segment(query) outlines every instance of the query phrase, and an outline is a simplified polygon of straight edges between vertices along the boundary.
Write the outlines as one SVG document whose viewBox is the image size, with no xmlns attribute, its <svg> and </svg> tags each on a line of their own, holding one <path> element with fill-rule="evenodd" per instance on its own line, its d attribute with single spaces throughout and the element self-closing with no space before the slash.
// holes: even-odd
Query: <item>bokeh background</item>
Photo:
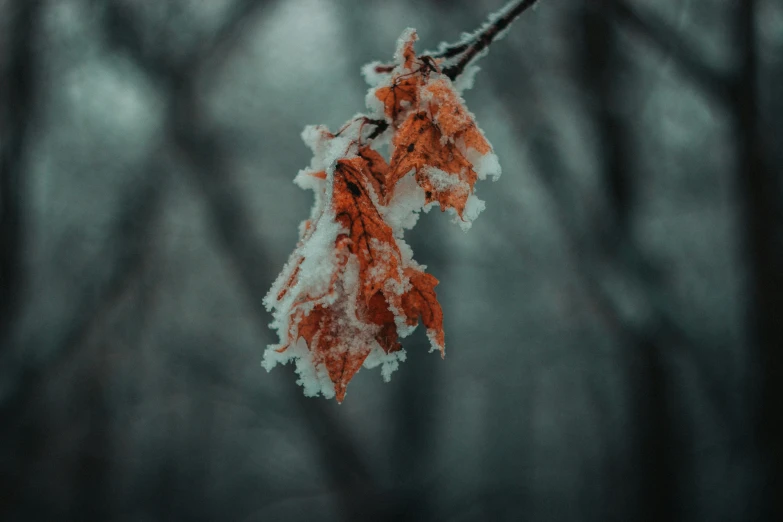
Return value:
<svg viewBox="0 0 783 522">
<path fill-rule="evenodd" d="M 303 397 L 291 366 L 266 372 L 259 366 L 263 349 L 277 340 L 261 300 L 297 241 L 297 224 L 308 216 L 312 195 L 293 186 L 292 178 L 311 158 L 299 135 L 305 124 L 339 125 L 364 108 L 363 63 L 389 59 L 404 27 L 417 27 L 422 51 L 477 27 L 503 0 L 0 0 L 0 162 L 0 519 L 7 521 L 304 521 L 315 520 L 572 521 L 781 520 L 783 292 L 783 4 L 775 0 L 542 0 L 494 44 L 466 98 L 500 159 L 504 172 L 499 182 L 478 184 L 487 208 L 467 235 L 437 211 L 424 216 L 407 237 L 420 261 L 441 281 L 438 291 L 445 313 L 447 359 L 429 353 L 421 330 L 404 342 L 409 358 L 386 385 L 377 371 L 362 370 L 350 385 L 345 403 Z"/>
</svg>

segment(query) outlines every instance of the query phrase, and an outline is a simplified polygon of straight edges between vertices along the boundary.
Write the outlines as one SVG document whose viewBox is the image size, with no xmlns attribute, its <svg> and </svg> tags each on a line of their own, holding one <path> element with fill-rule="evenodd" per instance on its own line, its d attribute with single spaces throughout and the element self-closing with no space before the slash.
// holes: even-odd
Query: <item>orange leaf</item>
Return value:
<svg viewBox="0 0 783 522">
<path fill-rule="evenodd" d="M 426 87 L 427 92 L 431 94 L 433 98 L 430 108 L 434 119 L 444 136 L 455 139 L 462 138 L 466 148 L 472 148 L 484 155 L 492 150 L 486 139 L 478 129 L 472 115 L 468 112 L 459 96 L 445 79 L 439 79 L 429 83 Z"/>
<path fill-rule="evenodd" d="M 322 352 L 321 357 L 316 357 L 316 362 L 322 361 L 326 367 L 330 378 L 334 384 L 335 395 L 338 402 L 343 402 L 345 395 L 347 386 L 350 381 L 360 369 L 370 352 L 370 348 L 367 347 L 354 351 L 347 349 L 340 351 L 331 350 Z"/>
<path fill-rule="evenodd" d="M 410 74 L 406 76 L 395 76 L 390 86 L 377 89 L 375 95 L 384 105 L 385 114 L 389 117 L 392 122 L 396 122 L 400 114 L 407 108 L 416 105 L 418 98 L 418 90 L 420 82 L 420 77 Z"/>
<path fill-rule="evenodd" d="M 339 320 L 338 309 L 318 306 L 307 315 L 301 314 L 297 317 L 299 337 L 304 338 L 312 355 L 314 363 L 324 365 L 330 378 L 334 385 L 334 389 L 337 400 L 341 403 L 344 398 L 348 383 L 359 370 L 370 351 L 369 347 L 357 347 L 344 344 L 344 340 L 354 333 Z"/>
<path fill-rule="evenodd" d="M 275 324 L 281 337 L 280 344 L 269 347 L 263 363 L 268 369 L 278 363 L 298 359 L 297 368 L 307 395 L 322 393 L 343 401 L 348 383 L 363 365 L 371 367 L 383 364 L 382 372 L 386 380 L 404 356 L 400 342 L 421 321 L 434 348 L 445 354 L 443 313 L 434 290 L 439 281 L 413 261 L 410 249 L 401 239 L 402 231 L 414 225 L 422 206 L 421 192 L 412 185 L 396 186 L 410 171 L 424 194 L 423 205 L 437 202 L 442 210 L 453 209 L 468 226 L 484 205 L 471 199 L 479 174 L 500 174 L 495 157 L 482 158 L 480 168 L 471 163 L 493 152 L 450 80 L 441 71 L 442 60 L 414 54 L 415 31 L 408 30 L 401 39 L 392 65 L 377 65 L 374 96 L 381 102 L 383 113 L 370 102 L 375 114 L 356 116 L 334 134 L 323 126 L 308 127 L 302 135 L 315 154 L 311 165 L 296 180 L 301 187 L 316 191 L 316 202 L 310 219 L 300 225 L 300 242 L 264 301 L 267 307 L 275 310 Z M 388 163 L 372 146 L 372 141 L 387 135 L 391 133 L 391 158 Z"/>
<path fill-rule="evenodd" d="M 391 193 L 393 186 L 388 183 L 389 167 L 386 161 L 379 153 L 368 146 L 365 146 L 358 149 L 358 154 L 366 163 L 366 168 L 370 175 L 368 179 L 379 198 L 380 204 L 386 204 L 390 198 Z"/>
<path fill-rule="evenodd" d="M 439 127 L 429 117 L 425 111 L 410 114 L 399 128 L 392 141 L 394 148 L 390 166 L 390 183 L 395 183 L 412 169 L 416 170 L 416 179 L 425 191 L 427 202 L 435 201 L 439 202 L 441 209 L 454 208 L 461 217 L 468 198 L 478 177 L 470 164 L 455 143 L 445 140 Z"/>
<path fill-rule="evenodd" d="M 409 267 L 404 273 L 409 277 L 412 288 L 402 296 L 402 305 L 409 325 L 415 325 L 418 321 L 418 317 L 421 315 L 422 321 L 427 328 L 431 343 L 440 350 L 442 357 L 445 357 L 445 335 L 443 331 L 443 314 L 434 289 L 438 282 L 436 278 L 430 274 Z"/>
<path fill-rule="evenodd" d="M 400 253 L 393 236 L 393 230 L 384 220 L 370 197 L 368 190 L 375 178 L 371 175 L 366 160 L 360 157 L 355 158 L 338 160 L 334 175 L 333 204 L 337 220 L 347 229 L 350 240 L 349 251 L 357 256 L 359 261 L 360 279 L 363 284 L 363 292 L 365 303 L 369 303 L 374 294 L 380 291 L 389 279 L 400 280 L 399 268 Z"/>
<path fill-rule="evenodd" d="M 389 307 L 386 299 L 382 293 L 378 292 L 372 297 L 368 306 L 368 319 L 373 323 L 381 327 L 380 331 L 375 337 L 376 340 L 386 353 L 397 351 L 401 349 L 401 345 L 398 341 L 398 335 L 394 316 Z"/>
<path fill-rule="evenodd" d="M 400 49 L 398 50 L 399 58 L 402 62 L 402 67 L 409 69 L 413 68 L 416 60 L 416 56 L 414 48 L 414 44 L 418 37 L 416 31 L 411 29 L 404 31 L 402 38 L 406 38 Z"/>
</svg>

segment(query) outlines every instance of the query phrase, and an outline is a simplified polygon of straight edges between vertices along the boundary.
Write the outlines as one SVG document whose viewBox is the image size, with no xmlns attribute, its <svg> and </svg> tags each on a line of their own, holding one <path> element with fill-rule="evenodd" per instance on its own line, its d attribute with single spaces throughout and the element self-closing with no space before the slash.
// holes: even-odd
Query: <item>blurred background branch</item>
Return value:
<svg viewBox="0 0 783 522">
<path fill-rule="evenodd" d="M 14 1 L 11 7 L 6 9 L 10 11 L 8 32 L 6 38 L 7 53 L 3 61 L 0 97 L 4 100 L 0 123 L 2 127 L 2 141 L 0 145 L 0 250 L 3 254 L 0 258 L 0 344 L 3 348 L 0 355 L 4 357 L 19 303 L 22 299 L 24 274 L 22 256 L 24 249 L 25 191 L 23 170 L 31 117 L 35 112 L 35 96 L 37 65 L 34 40 L 40 7 L 40 1 Z"/>
<path fill-rule="evenodd" d="M 112 2 L 108 11 L 105 35 L 111 46 L 128 53 L 142 70 L 149 71 L 165 92 L 169 108 L 167 125 L 172 149 L 178 151 L 208 208 L 215 240 L 229 261 L 262 329 L 266 327 L 266 312 L 261 305 L 261 297 L 266 294 L 269 284 L 268 276 L 276 270 L 256 238 L 253 230 L 260 225 L 252 220 L 239 191 L 230 179 L 231 169 L 221 140 L 202 121 L 198 79 L 216 74 L 207 67 L 219 65 L 220 57 L 231 53 L 231 47 L 242 40 L 241 27 L 251 27 L 248 23 L 268 2 L 256 1 L 239 1 L 211 42 L 193 52 L 179 64 L 167 64 L 164 58 L 145 48 L 141 38 L 128 22 L 132 15 L 122 10 L 121 2 Z M 366 512 L 354 512 L 356 490 L 367 490 L 372 494 L 372 475 L 357 453 L 358 444 L 347 425 L 343 425 L 322 403 L 306 399 L 296 389 L 294 399 L 313 434 L 311 444 L 318 449 L 323 468 L 328 472 L 342 502 L 344 511 L 358 517 L 366 516 Z"/>
</svg>

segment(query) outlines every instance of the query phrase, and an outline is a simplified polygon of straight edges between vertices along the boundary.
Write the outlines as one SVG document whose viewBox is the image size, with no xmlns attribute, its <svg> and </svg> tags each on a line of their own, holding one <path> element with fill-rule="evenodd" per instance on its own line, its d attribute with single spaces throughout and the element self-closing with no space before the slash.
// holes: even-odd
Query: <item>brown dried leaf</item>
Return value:
<svg viewBox="0 0 783 522">
<path fill-rule="evenodd" d="M 442 357 L 445 356 L 445 335 L 443 329 L 443 314 L 434 289 L 438 282 L 436 278 L 430 274 L 409 267 L 404 273 L 410 280 L 412 288 L 402 296 L 402 305 L 409 325 L 413 325 L 417 323 L 420 315 L 432 341 L 440 350 Z"/>
</svg>

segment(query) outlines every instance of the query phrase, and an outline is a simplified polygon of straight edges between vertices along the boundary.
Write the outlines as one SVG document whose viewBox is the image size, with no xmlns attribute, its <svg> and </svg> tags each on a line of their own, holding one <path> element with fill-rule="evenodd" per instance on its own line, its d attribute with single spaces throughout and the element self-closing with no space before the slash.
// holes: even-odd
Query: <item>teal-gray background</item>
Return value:
<svg viewBox="0 0 783 522">
<path fill-rule="evenodd" d="M 298 223 L 308 216 L 312 196 L 291 182 L 311 158 L 299 135 L 304 125 L 322 123 L 334 129 L 364 107 L 363 63 L 390 59 L 403 28 L 416 27 L 421 51 L 475 29 L 502 1 L 154 0 L 0 0 L 1 147 L 0 226 L 0 516 L 3 520 L 236 521 L 441 520 L 445 521 L 774 520 L 781 490 L 780 322 L 783 207 L 783 6 L 780 1 L 542 0 L 493 45 L 465 99 L 500 159 L 504 174 L 497 183 L 479 182 L 478 194 L 488 205 L 467 235 L 434 210 L 406 238 L 436 278 L 445 316 L 446 360 L 428 352 L 422 331 L 403 342 L 409 358 L 386 385 L 377 371 L 361 370 L 342 403 L 304 398 L 291 366 L 266 372 L 259 366 L 264 347 L 277 340 L 261 300 L 296 243 Z"/>
</svg>

